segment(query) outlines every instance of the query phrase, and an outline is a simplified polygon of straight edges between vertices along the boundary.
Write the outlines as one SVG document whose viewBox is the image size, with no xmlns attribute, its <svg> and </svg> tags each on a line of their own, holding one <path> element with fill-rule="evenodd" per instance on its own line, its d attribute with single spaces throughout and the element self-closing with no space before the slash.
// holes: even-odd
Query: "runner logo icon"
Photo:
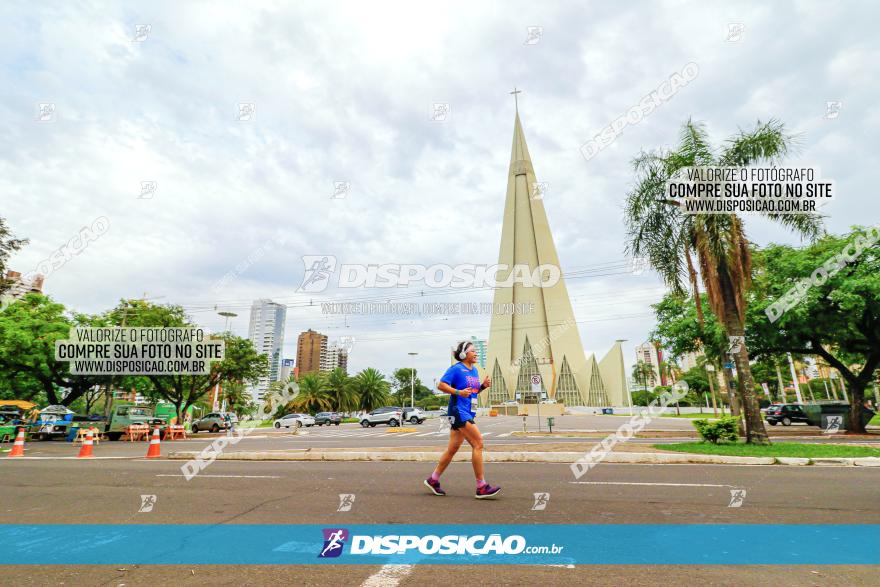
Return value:
<svg viewBox="0 0 880 587">
<path fill-rule="evenodd" d="M 319 554 L 319 558 L 328 558 L 340 556 L 343 550 L 344 544 L 349 535 L 349 530 L 341 528 L 326 528 L 322 530 L 324 537 L 323 548 Z"/>
</svg>

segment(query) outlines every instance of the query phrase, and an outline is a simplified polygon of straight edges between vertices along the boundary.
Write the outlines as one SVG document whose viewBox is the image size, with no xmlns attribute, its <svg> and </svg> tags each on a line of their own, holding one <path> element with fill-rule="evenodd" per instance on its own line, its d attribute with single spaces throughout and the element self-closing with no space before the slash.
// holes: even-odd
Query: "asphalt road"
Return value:
<svg viewBox="0 0 880 587">
<path fill-rule="evenodd" d="M 261 428 L 250 431 L 232 450 L 299 450 L 329 448 L 425 447 L 442 451 L 448 440 L 448 430 L 441 430 L 439 419 L 430 419 L 420 425 L 410 425 L 412 432 L 392 433 L 387 426 L 381 425 L 374 428 L 363 428 L 356 424 L 302 428 L 299 435 L 285 429 Z M 502 449 L 507 445 L 535 445 L 537 449 L 543 444 L 580 444 L 599 440 L 628 420 L 624 417 L 608 416 L 565 416 L 560 419 L 563 424 L 561 428 L 554 427 L 554 431 L 591 431 L 593 438 L 569 437 L 514 436 L 513 432 L 522 431 L 522 419 L 515 417 L 481 418 L 479 425 L 488 449 Z M 633 438 L 627 441 L 628 446 L 695 440 L 691 421 L 669 418 L 656 418 L 648 430 L 644 431 L 645 438 Z M 770 430 L 775 442 L 837 442 L 880 445 L 880 434 L 868 439 L 843 435 L 822 435 L 817 428 L 793 425 L 785 428 L 777 427 Z M 74 457 L 79 451 L 79 447 L 63 441 L 31 441 L 26 444 L 26 455 L 33 457 Z M 94 455 L 101 457 L 138 456 L 146 454 L 147 446 L 145 442 L 103 441 L 93 448 Z M 214 440 L 219 434 L 200 433 L 188 439 L 162 443 L 162 452 L 200 450 Z M 537 431 L 535 418 L 530 418 L 528 432 Z M 0 445 L 0 451 L 11 449 L 11 444 Z"/>
<path fill-rule="evenodd" d="M 880 469 L 848 468 L 673 465 L 600 465 L 577 483 L 566 465 L 513 463 L 487 465 L 487 480 L 504 488 L 497 501 L 474 501 L 472 472 L 468 463 L 454 463 L 442 479 L 449 496 L 435 498 L 421 484 L 431 465 L 401 462 L 259 462 L 217 461 L 189 482 L 180 474 L 180 461 L 130 459 L 110 460 L 1 460 L 0 472 L 0 523 L 148 523 L 264 524 L 449 523 L 499 524 L 600 523 L 880 523 Z M 463 585 L 534 585 L 544 581 L 560 585 L 604 584 L 609 585 L 703 584 L 724 585 L 877 585 L 880 566 L 827 567 L 806 565 L 793 567 L 590 566 L 560 567 L 535 566 L 469 567 L 431 566 L 384 568 L 377 566 L 290 567 L 276 566 L 115 566 L 3 567 L 0 584 L 54 585 L 73 583 L 84 585 L 204 584 L 419 585 L 452 582 Z M 352 511 L 339 512 L 339 493 L 355 494 Z M 551 494 L 545 511 L 532 510 L 537 492 Z M 138 513 L 144 494 L 157 496 L 153 511 Z M 741 507 L 730 507 L 731 489 L 746 491 Z"/>
</svg>

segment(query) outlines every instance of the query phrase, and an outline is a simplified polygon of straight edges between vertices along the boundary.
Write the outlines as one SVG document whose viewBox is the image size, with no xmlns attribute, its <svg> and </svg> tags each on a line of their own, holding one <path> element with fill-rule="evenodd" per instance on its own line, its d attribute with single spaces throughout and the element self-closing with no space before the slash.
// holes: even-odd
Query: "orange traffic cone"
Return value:
<svg viewBox="0 0 880 587">
<path fill-rule="evenodd" d="M 77 458 L 93 458 L 93 437 L 91 432 L 88 432 L 82 446 Z"/>
<path fill-rule="evenodd" d="M 13 447 L 8 457 L 20 457 L 24 456 L 24 449 L 25 439 L 24 428 L 19 428 Z"/>
<path fill-rule="evenodd" d="M 160 435 L 159 428 L 155 428 L 150 442 L 146 458 L 157 458 L 161 457 L 160 450 Z"/>
</svg>

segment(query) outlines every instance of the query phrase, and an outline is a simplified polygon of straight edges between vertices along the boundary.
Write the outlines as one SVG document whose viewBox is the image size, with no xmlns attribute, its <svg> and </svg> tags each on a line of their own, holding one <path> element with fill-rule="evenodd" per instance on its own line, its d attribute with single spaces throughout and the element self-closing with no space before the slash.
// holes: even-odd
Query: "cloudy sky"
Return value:
<svg viewBox="0 0 880 587">
<path fill-rule="evenodd" d="M 623 199 L 633 182 L 630 160 L 641 150 L 670 146 L 687 117 L 705 122 L 716 143 L 760 120 L 777 118 L 800 137 L 800 150 L 788 163 L 818 167 L 837 183 L 838 197 L 826 209 L 831 232 L 877 221 L 875 145 L 880 125 L 877 12 L 868 2 L 627 2 L 464 2 L 279 2 L 3 3 L 0 21 L 3 132 L 0 136 L 0 215 L 28 244 L 9 264 L 25 274 L 101 216 L 110 222 L 108 231 L 48 276 L 44 291 L 72 309 L 99 313 L 127 296 L 183 305 L 205 328 L 223 328 L 216 311 L 234 311 L 232 330 L 245 337 L 251 300 L 266 297 L 289 305 L 284 357 L 294 357 L 297 333 L 310 327 L 332 337 L 354 336 L 349 371 L 374 366 L 387 373 L 410 362 L 407 352 L 419 352 L 416 364 L 427 381 L 448 366 L 448 347 L 461 337 L 488 335 L 488 316 L 419 319 L 397 316 L 348 317 L 321 315 L 320 301 L 421 293 L 424 287 L 390 290 L 332 290 L 313 295 L 296 293 L 304 275 L 302 255 L 332 255 L 341 263 L 495 263 L 497 259 L 514 115 L 512 88 L 519 87 L 519 110 L 538 179 L 548 183 L 544 201 L 564 271 L 588 275 L 567 282 L 585 348 L 601 355 L 616 338 L 626 338 L 627 362 L 653 326 L 650 306 L 664 291 L 654 274 L 632 275 L 624 255 Z M 691 61 L 699 66 L 699 76 L 589 161 L 578 148 Z M 748 219 L 749 236 L 758 243 L 798 241 L 773 225 Z M 429 291 L 415 301 L 490 301 L 490 292 L 435 296 Z M 448 104 L 446 120 L 431 119 L 435 104 Z M 333 198 L 336 181 L 351 185 L 342 198 Z M 241 121 L 241 104 L 253 104 L 253 115 Z"/>
</svg>

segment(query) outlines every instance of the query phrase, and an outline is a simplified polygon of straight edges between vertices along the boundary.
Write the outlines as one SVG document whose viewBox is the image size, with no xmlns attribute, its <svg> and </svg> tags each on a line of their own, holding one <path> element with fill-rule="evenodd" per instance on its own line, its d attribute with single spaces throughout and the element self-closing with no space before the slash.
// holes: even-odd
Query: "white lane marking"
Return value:
<svg viewBox="0 0 880 587">
<path fill-rule="evenodd" d="M 414 435 L 419 434 L 416 432 L 411 432 L 407 433 L 400 433 L 396 434 L 397 437 L 401 437 Z"/>
<path fill-rule="evenodd" d="M 263 478 L 278 479 L 282 477 L 278 476 L 250 475 L 219 475 L 199 474 L 195 477 L 223 478 Z M 186 475 L 178 474 L 157 474 L 156 477 L 183 477 Z"/>
<path fill-rule="evenodd" d="M 497 438 L 508 437 L 512 434 L 509 432 L 508 433 L 504 433 L 497 436 L 499 437 Z"/>
<path fill-rule="evenodd" d="M 492 434 L 492 432 L 483 432 L 482 435 L 484 437 L 488 436 Z"/>
<path fill-rule="evenodd" d="M 578 481 L 573 481 L 569 483 L 576 484 L 601 485 L 624 485 L 647 486 L 672 486 L 695 487 L 737 487 L 732 485 L 718 484 L 703 484 L 681 483 L 668 483 L 646 482 L 611 482 L 589 481 L 582 482 Z"/>
<path fill-rule="evenodd" d="M 362 587 L 396 587 L 400 581 L 410 574 L 414 568 L 414 565 L 387 564 L 381 567 L 379 571 L 369 577 L 362 583 Z"/>
</svg>

